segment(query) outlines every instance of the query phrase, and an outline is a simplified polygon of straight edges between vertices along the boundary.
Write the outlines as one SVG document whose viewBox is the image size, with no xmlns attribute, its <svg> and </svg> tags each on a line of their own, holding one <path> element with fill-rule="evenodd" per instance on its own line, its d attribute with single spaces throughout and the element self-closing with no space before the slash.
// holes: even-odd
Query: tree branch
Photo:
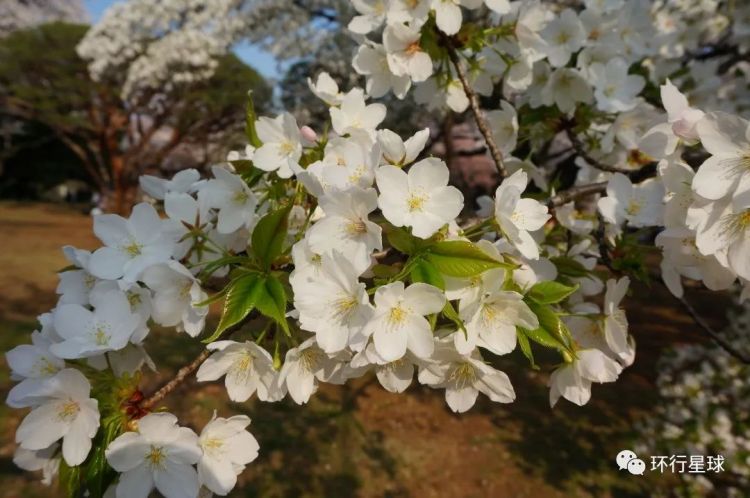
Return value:
<svg viewBox="0 0 750 498">
<path fill-rule="evenodd" d="M 209 357 L 212 352 L 205 348 L 193 361 L 178 370 L 174 377 L 150 396 L 146 398 L 140 403 L 140 407 L 144 410 L 149 411 L 157 404 L 186 380 L 186 378 L 196 371 L 205 360 Z M 247 317 L 235 325 L 229 328 L 221 335 L 220 339 L 226 339 L 258 315 L 255 313 L 250 313 Z"/>
<path fill-rule="evenodd" d="M 604 193 L 608 182 L 599 182 L 595 183 L 575 186 L 560 192 L 549 199 L 547 203 L 548 207 L 552 209 L 563 205 L 582 197 L 598 193 Z"/>
<path fill-rule="evenodd" d="M 583 143 L 580 140 L 570 126 L 566 126 L 565 129 L 566 134 L 577 154 L 593 167 L 602 171 L 614 173 L 621 173 L 627 175 L 631 174 L 634 170 L 619 167 L 603 163 L 592 157 L 586 150 Z"/>
<path fill-rule="evenodd" d="M 479 105 L 479 99 L 476 93 L 471 86 L 465 71 L 462 65 L 452 40 L 444 36 L 445 44 L 449 57 L 455 69 L 467 97 L 478 128 L 482 134 L 495 164 L 501 179 L 507 177 L 507 171 L 504 164 L 502 153 L 495 142 L 492 132 Z"/>
<path fill-rule="evenodd" d="M 694 322 L 710 336 L 712 340 L 734 358 L 744 364 L 750 364 L 750 357 L 745 356 L 744 354 L 735 348 L 711 327 L 695 309 L 683 296 L 678 299 L 686 310 L 691 316 Z"/>
</svg>

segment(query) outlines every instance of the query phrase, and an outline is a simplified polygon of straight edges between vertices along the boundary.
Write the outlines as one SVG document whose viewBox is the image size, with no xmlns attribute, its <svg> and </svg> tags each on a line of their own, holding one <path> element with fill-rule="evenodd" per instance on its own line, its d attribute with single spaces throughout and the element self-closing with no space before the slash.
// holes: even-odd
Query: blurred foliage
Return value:
<svg viewBox="0 0 750 498">
<path fill-rule="evenodd" d="M 14 33 L 0 41 L 0 159 L 5 165 L 0 181 L 0 192 L 17 196 L 30 196 L 67 178 L 84 178 L 94 189 L 106 194 L 114 192 L 127 201 L 122 191 L 134 191 L 139 175 L 146 171 L 154 172 L 163 168 L 167 158 L 181 146 L 190 145 L 188 164 L 175 164 L 172 168 L 203 166 L 210 161 L 224 156 L 227 145 L 241 145 L 246 92 L 252 89 L 261 111 L 268 110 L 273 91 L 259 74 L 232 54 L 222 57 L 213 77 L 200 83 L 173 87 L 157 94 L 143 95 L 138 104 L 125 106 L 120 97 L 120 89 L 106 81 L 96 82 L 90 78 L 86 62 L 76 54 L 76 47 L 87 31 L 88 26 L 56 22 Z M 35 174 L 29 175 L 22 163 L 30 164 Z M 28 186 L 25 181 L 34 181 L 38 185 Z M 73 173 L 72 167 L 86 174 Z M 53 166 L 59 161 L 62 168 Z"/>
</svg>

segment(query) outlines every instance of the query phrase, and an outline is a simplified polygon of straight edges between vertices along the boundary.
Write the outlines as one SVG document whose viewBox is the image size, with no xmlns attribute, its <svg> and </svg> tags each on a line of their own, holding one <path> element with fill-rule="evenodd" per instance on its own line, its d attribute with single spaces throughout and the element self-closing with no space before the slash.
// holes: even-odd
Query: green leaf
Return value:
<svg viewBox="0 0 750 498">
<path fill-rule="evenodd" d="M 61 459 L 59 469 L 60 482 L 66 494 L 70 498 L 78 497 L 81 486 L 80 473 L 81 466 L 76 466 L 72 467 L 68 466 L 64 459 Z"/>
<path fill-rule="evenodd" d="M 587 277 L 591 272 L 585 268 L 581 263 L 569 257 L 563 256 L 550 258 L 551 260 L 556 267 L 560 275 L 576 278 Z"/>
<path fill-rule="evenodd" d="M 107 462 L 105 452 L 109 445 L 121 432 L 121 423 L 122 417 L 118 413 L 103 420 L 102 426 L 94 441 L 93 449 L 90 454 L 85 463 L 86 468 L 85 475 L 86 487 L 92 496 L 101 496 L 117 475 Z"/>
<path fill-rule="evenodd" d="M 561 349 L 562 347 L 559 341 L 554 338 L 546 329 L 542 328 L 533 329 L 533 330 L 517 327 L 518 330 L 527 337 L 537 343 L 548 348 Z"/>
<path fill-rule="evenodd" d="M 515 268 L 515 266 L 495 259 L 485 253 L 473 243 L 465 241 L 452 240 L 437 242 L 424 253 L 424 258 L 435 266 L 438 271 L 444 275 L 456 277 L 469 277 L 477 275 L 494 268 Z"/>
<path fill-rule="evenodd" d="M 442 290 L 445 290 L 445 283 L 442 276 L 435 266 L 435 265 L 425 260 L 420 258 L 412 267 L 410 274 L 412 282 L 423 282 L 434 286 Z"/>
<path fill-rule="evenodd" d="M 417 251 L 418 245 L 418 240 L 405 229 L 391 226 L 386 228 L 386 236 L 391 246 L 402 253 L 409 255 Z"/>
<path fill-rule="evenodd" d="M 532 340 L 548 347 L 552 347 L 563 350 L 567 350 L 571 337 L 570 333 L 566 326 L 552 307 L 532 302 L 527 302 L 528 307 L 535 313 L 539 321 L 540 327 L 533 331 L 528 331 L 527 334 Z"/>
<path fill-rule="evenodd" d="M 251 244 L 252 250 L 262 268 L 268 270 L 275 258 L 281 254 L 283 242 L 285 241 L 288 227 L 288 216 L 292 206 L 288 204 L 277 210 L 266 214 L 257 224 L 253 231 L 251 239 Z"/>
<path fill-rule="evenodd" d="M 272 319 L 278 323 L 287 335 L 291 334 L 286 317 L 286 306 L 287 300 L 286 293 L 283 286 L 279 280 L 271 275 L 265 278 L 264 286 L 265 292 L 262 293 L 257 301 L 256 306 L 259 312 L 265 316 Z"/>
<path fill-rule="evenodd" d="M 204 279 L 208 277 L 221 268 L 228 265 L 232 264 L 248 262 L 250 260 L 244 256 L 225 256 L 209 262 L 204 266 L 200 269 L 201 275 Z"/>
<path fill-rule="evenodd" d="M 561 302 L 577 290 L 580 285 L 569 286 L 553 281 L 547 281 L 538 283 L 532 287 L 527 294 L 527 297 L 540 304 L 553 304 Z"/>
<path fill-rule="evenodd" d="M 529 339 L 523 328 L 517 327 L 517 337 L 518 343 L 523 354 L 529 361 L 533 369 L 539 369 L 535 362 Z"/>
<path fill-rule="evenodd" d="M 257 115 L 255 111 L 255 108 L 252 96 L 252 90 L 247 93 L 246 122 L 245 131 L 249 144 L 257 148 L 263 145 L 257 133 L 256 126 Z"/>
<path fill-rule="evenodd" d="M 442 313 L 446 318 L 450 320 L 461 330 L 466 334 L 467 333 L 465 327 L 464 323 L 460 316 L 450 301 L 446 301 L 446 303 L 442 311 Z"/>
<path fill-rule="evenodd" d="M 265 277 L 261 276 L 256 273 L 250 273 L 241 276 L 229 284 L 223 312 L 220 322 L 213 334 L 208 338 L 203 340 L 204 343 L 209 343 L 215 341 L 228 328 L 238 323 L 246 317 L 255 307 L 258 301 L 265 292 Z"/>
</svg>

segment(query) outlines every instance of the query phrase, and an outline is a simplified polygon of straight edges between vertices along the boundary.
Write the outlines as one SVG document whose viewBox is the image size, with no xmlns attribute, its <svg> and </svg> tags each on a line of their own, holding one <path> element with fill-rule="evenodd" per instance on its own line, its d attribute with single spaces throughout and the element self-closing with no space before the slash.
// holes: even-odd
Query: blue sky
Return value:
<svg viewBox="0 0 750 498">
<path fill-rule="evenodd" d="M 271 54 L 252 45 L 245 43 L 238 45 L 235 49 L 235 53 L 244 61 L 253 67 L 265 77 L 271 79 L 276 79 L 280 77 L 275 58 Z M 99 20 L 106 9 L 113 4 L 122 2 L 124 0 L 84 0 L 84 4 L 89 13 L 91 22 L 95 23 Z"/>
</svg>

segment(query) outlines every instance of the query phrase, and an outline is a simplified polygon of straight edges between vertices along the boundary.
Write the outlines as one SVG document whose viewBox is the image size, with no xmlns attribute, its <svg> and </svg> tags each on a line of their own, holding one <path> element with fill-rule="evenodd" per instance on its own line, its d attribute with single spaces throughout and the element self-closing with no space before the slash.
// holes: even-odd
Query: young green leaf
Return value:
<svg viewBox="0 0 750 498">
<path fill-rule="evenodd" d="M 560 350 L 564 349 L 560 342 L 545 329 L 541 327 L 533 330 L 517 327 L 517 330 L 533 341 L 541 345 L 546 347 Z"/>
<path fill-rule="evenodd" d="M 577 290 L 580 285 L 569 286 L 553 281 L 546 281 L 544 282 L 540 282 L 533 286 L 526 295 L 538 304 L 553 304 L 561 302 Z"/>
<path fill-rule="evenodd" d="M 410 274 L 412 282 L 421 282 L 429 284 L 443 290 L 445 289 L 445 283 L 443 277 L 434 265 L 428 261 L 420 258 L 413 266 Z"/>
<path fill-rule="evenodd" d="M 261 314 L 276 321 L 282 328 L 288 336 L 290 332 L 288 323 L 286 319 L 286 301 L 287 303 L 286 293 L 283 286 L 279 280 L 272 276 L 267 276 L 263 285 L 264 291 L 259 297 L 256 303 L 256 307 Z"/>
<path fill-rule="evenodd" d="M 442 311 L 442 313 L 446 318 L 450 320 L 465 334 L 467 333 L 464 323 L 460 316 L 450 301 L 446 301 L 446 303 Z"/>
<path fill-rule="evenodd" d="M 288 204 L 275 211 L 266 214 L 257 224 L 253 231 L 251 239 L 251 247 L 256 258 L 263 269 L 268 270 L 273 260 L 281 254 L 283 242 L 285 241 L 288 227 L 288 216 L 292 206 Z"/>
<path fill-rule="evenodd" d="M 495 259 L 485 253 L 481 249 L 471 242 L 455 240 L 437 242 L 424 253 L 424 258 L 433 265 L 442 274 L 455 277 L 471 277 L 493 268 L 514 268 L 515 266 Z"/>
<path fill-rule="evenodd" d="M 385 229 L 387 239 L 391 246 L 402 253 L 409 255 L 417 251 L 418 243 L 417 239 L 410 234 L 407 229 L 389 226 Z"/>
<path fill-rule="evenodd" d="M 536 364 L 534 358 L 532 350 L 529 342 L 529 338 L 523 328 L 517 327 L 517 337 L 518 343 L 523 354 L 529 361 L 533 369 L 538 370 L 539 368 Z"/>
<path fill-rule="evenodd" d="M 592 273 L 584 267 L 581 263 L 567 256 L 552 257 L 551 260 L 556 267 L 560 275 L 576 278 L 585 277 Z"/>
<path fill-rule="evenodd" d="M 252 91 L 249 91 L 247 97 L 246 118 L 245 131 L 249 144 L 257 148 L 262 146 L 262 143 L 257 133 L 255 124 L 257 119 L 257 115 L 255 111 L 252 95 Z"/>
<path fill-rule="evenodd" d="M 265 277 L 255 273 L 250 273 L 241 276 L 230 283 L 225 301 L 223 313 L 219 324 L 215 331 L 209 338 L 203 340 L 204 343 L 209 343 L 215 341 L 228 328 L 238 323 L 246 317 L 256 306 L 258 301 L 265 292 Z"/>
<path fill-rule="evenodd" d="M 528 306 L 536 315 L 539 321 L 540 328 L 530 332 L 528 335 L 533 340 L 549 347 L 555 347 L 562 350 L 567 350 L 571 337 L 570 333 L 566 326 L 551 306 L 547 305 L 539 304 L 532 301 L 526 301 Z M 550 341 L 548 337 L 552 337 L 552 345 L 549 345 Z M 536 338 L 532 333 L 536 334 Z"/>
</svg>

